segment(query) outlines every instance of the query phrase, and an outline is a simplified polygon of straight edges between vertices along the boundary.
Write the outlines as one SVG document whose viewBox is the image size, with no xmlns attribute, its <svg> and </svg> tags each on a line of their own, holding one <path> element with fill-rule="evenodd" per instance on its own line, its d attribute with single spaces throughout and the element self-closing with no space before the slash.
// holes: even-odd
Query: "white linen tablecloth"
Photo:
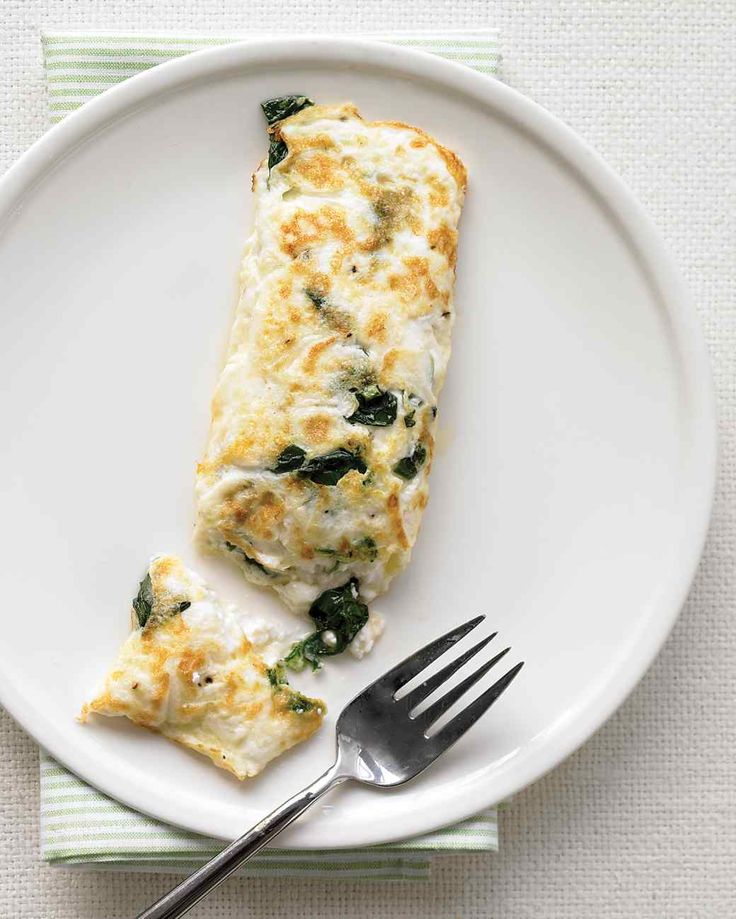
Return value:
<svg viewBox="0 0 736 919">
<path fill-rule="evenodd" d="M 498 28 L 502 35 L 505 80 L 560 115 L 601 152 L 642 200 L 677 258 L 697 302 L 714 361 L 714 376 L 720 399 L 721 475 L 708 545 L 689 601 L 662 655 L 622 710 L 571 760 L 518 797 L 502 817 L 500 855 L 463 855 L 442 860 L 431 883 L 405 885 L 258 880 L 231 882 L 191 913 L 192 917 L 294 919 L 359 919 L 381 915 L 382 919 L 527 919 L 615 919 L 724 919 L 736 914 L 736 759 L 734 599 L 736 595 L 736 313 L 734 201 L 736 40 L 732 0 L 635 0 L 401 0 L 106 0 L 4 0 L 0 9 L 0 169 L 6 169 L 46 127 L 46 113 L 38 27 L 213 30 L 238 29 L 284 30 Z M 127 919 L 163 889 L 165 878 L 102 874 L 41 866 L 38 849 L 37 748 L 6 716 L 0 716 L 0 915 L 9 919 Z"/>
</svg>

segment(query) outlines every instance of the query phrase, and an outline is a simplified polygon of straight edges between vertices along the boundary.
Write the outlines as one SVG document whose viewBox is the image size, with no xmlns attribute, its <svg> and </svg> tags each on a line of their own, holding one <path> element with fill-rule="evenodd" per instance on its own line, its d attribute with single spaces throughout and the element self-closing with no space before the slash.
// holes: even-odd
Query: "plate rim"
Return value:
<svg viewBox="0 0 736 919">
<path fill-rule="evenodd" d="M 596 732 L 629 696 L 662 648 L 684 604 L 705 544 L 716 481 L 717 443 L 715 399 L 708 354 L 695 306 L 674 262 L 648 215 L 621 179 L 592 147 L 564 122 L 515 89 L 465 66 L 419 50 L 375 40 L 318 35 L 256 38 L 201 50 L 156 66 L 119 83 L 54 125 L 25 152 L 0 180 L 0 238 L 20 201 L 62 158 L 73 154 L 76 147 L 135 107 L 191 83 L 290 57 L 290 63 L 323 61 L 397 71 L 402 75 L 446 86 L 490 108 L 536 138 L 565 163 L 606 206 L 649 275 L 665 309 L 680 356 L 680 373 L 685 382 L 692 435 L 689 446 L 691 479 L 687 500 L 689 538 L 683 540 L 673 571 L 631 656 L 578 705 L 565 725 L 549 738 L 544 755 L 531 757 L 484 796 L 479 788 L 465 789 L 442 810 L 403 816 L 401 827 L 362 827 L 357 836 L 352 827 L 311 824 L 297 848 L 351 848 L 392 842 L 430 832 L 462 820 L 522 790 L 562 762 Z M 92 786 L 143 813 L 188 830 L 225 839 L 233 838 L 209 824 L 206 816 L 183 812 L 176 805 L 147 799 L 113 773 L 98 774 L 90 757 L 77 754 L 73 744 L 52 724 L 41 721 L 0 669 L 0 704 L 52 756 Z"/>
</svg>

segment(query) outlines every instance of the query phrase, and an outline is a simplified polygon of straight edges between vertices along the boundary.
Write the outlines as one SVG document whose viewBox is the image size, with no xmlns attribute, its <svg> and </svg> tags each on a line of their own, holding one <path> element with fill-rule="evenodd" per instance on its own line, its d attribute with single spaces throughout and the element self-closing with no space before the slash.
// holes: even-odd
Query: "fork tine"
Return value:
<svg viewBox="0 0 736 919">
<path fill-rule="evenodd" d="M 434 674 L 417 687 L 402 697 L 400 701 L 406 705 L 408 712 L 413 709 L 458 670 L 497 636 L 496 631 L 479 642 L 450 663 L 441 670 Z"/>
<path fill-rule="evenodd" d="M 372 688 L 389 689 L 394 693 L 460 640 L 484 620 L 486 616 L 480 615 L 436 639 L 394 667 L 376 681 Z"/>
<path fill-rule="evenodd" d="M 428 739 L 428 743 L 432 745 L 434 755 L 437 756 L 455 743 L 492 705 L 512 682 L 523 667 L 524 662 L 520 662 L 510 670 L 456 716 L 436 734 Z"/>
<path fill-rule="evenodd" d="M 511 649 L 507 647 L 487 662 L 482 665 L 467 677 L 449 690 L 436 701 L 413 719 L 420 726 L 426 730 L 459 699 L 472 686 L 488 672 Z"/>
</svg>

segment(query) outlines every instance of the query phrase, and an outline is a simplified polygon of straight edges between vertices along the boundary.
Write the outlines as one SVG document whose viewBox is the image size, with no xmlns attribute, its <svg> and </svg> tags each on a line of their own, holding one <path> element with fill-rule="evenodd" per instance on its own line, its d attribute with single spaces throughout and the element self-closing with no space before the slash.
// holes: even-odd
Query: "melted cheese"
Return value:
<svg viewBox="0 0 736 919">
<path fill-rule="evenodd" d="M 242 779 L 258 774 L 269 761 L 318 730 L 325 712 L 324 703 L 300 695 L 277 679 L 277 671 L 270 671 L 243 632 L 236 616 L 221 604 L 211 589 L 193 572 L 186 569 L 178 558 L 160 555 L 151 562 L 149 573 L 154 600 L 153 610 L 144 628 L 136 628 L 127 640 L 106 679 L 101 693 L 83 708 L 81 717 L 84 722 L 90 713 L 125 717 L 209 757 L 214 763 Z"/>
<path fill-rule="evenodd" d="M 467 178 L 459 159 L 419 129 L 395 122 L 364 122 L 352 105 L 314 105 L 277 124 L 274 130 L 287 145 L 289 155 L 269 172 L 265 161 L 254 175 L 255 228 L 246 248 L 241 275 L 241 294 L 226 359 L 213 400 L 211 429 L 205 456 L 197 469 L 198 535 L 203 545 L 232 557 L 251 581 L 274 588 L 293 610 L 304 611 L 319 593 L 357 576 L 363 600 L 373 600 L 407 564 L 427 500 L 437 401 L 449 359 L 458 222 Z M 272 471 L 282 450 L 291 445 L 299 446 L 310 460 L 341 448 L 359 456 L 367 471 L 351 470 L 334 485 L 318 484 L 294 471 L 280 475 Z M 347 421 L 358 406 L 357 392 L 372 384 L 396 397 L 396 421 L 383 427 Z M 402 478 L 394 468 L 420 445 L 427 457 L 414 478 Z"/>
</svg>

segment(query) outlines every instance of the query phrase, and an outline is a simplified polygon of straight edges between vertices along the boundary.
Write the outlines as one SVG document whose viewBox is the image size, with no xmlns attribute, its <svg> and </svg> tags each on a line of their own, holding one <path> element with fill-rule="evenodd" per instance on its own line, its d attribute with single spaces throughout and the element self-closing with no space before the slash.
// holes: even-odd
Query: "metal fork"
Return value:
<svg viewBox="0 0 736 919">
<path fill-rule="evenodd" d="M 518 663 L 435 733 L 427 733 L 439 718 L 511 649 L 505 648 L 423 710 L 416 712 L 417 707 L 491 641 L 497 632 L 483 639 L 411 691 L 400 694 L 401 689 L 484 620 L 485 616 L 478 616 L 435 640 L 390 670 L 352 700 L 343 710 L 337 722 L 337 756 L 334 764 L 309 786 L 288 800 L 137 917 L 141 919 L 174 919 L 183 915 L 334 786 L 350 780 L 383 787 L 400 785 L 418 775 L 451 746 L 486 712 L 519 673 L 524 663 Z"/>
</svg>

